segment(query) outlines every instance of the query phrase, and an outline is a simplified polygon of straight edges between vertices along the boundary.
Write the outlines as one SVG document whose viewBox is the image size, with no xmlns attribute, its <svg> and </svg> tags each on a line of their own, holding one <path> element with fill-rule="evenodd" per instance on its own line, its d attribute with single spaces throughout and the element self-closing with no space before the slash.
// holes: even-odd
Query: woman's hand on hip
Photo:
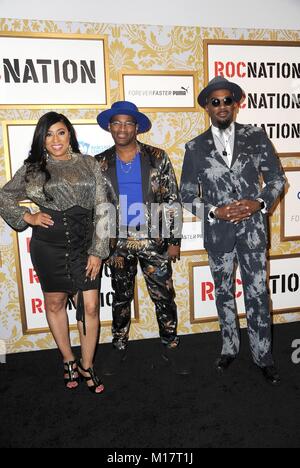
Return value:
<svg viewBox="0 0 300 468">
<path fill-rule="evenodd" d="M 24 221 L 28 224 L 34 226 L 40 226 L 45 228 L 49 228 L 49 227 L 54 225 L 54 221 L 52 220 L 51 216 L 47 214 L 42 212 L 38 212 L 34 214 L 32 214 L 28 212 L 26 212 L 23 217 Z"/>
</svg>

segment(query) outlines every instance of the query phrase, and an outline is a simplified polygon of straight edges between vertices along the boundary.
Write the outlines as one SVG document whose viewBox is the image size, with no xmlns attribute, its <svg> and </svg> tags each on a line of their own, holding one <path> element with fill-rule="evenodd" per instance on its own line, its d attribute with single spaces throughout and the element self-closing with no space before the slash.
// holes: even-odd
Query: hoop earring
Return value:
<svg viewBox="0 0 300 468">
<path fill-rule="evenodd" d="M 73 152 L 72 148 L 71 143 L 68 148 L 67 155 L 68 155 L 68 159 L 72 159 L 73 153 Z"/>
<path fill-rule="evenodd" d="M 43 156 L 45 159 L 47 163 L 49 160 L 49 155 L 46 149 L 47 148 L 44 148 L 43 152 Z"/>
</svg>

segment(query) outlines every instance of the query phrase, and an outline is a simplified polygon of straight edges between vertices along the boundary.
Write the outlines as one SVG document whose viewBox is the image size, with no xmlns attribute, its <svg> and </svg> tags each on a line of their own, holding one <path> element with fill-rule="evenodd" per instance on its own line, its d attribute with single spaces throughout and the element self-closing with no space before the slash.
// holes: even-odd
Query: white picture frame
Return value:
<svg viewBox="0 0 300 468">
<path fill-rule="evenodd" d="M 285 195 L 281 202 L 281 241 L 300 241 L 300 167 L 290 167 L 285 169 L 285 173 L 287 180 L 287 187 Z"/>
<path fill-rule="evenodd" d="M 299 155 L 299 135 L 300 131 L 299 114 L 299 104 L 296 105 L 300 91 L 299 66 L 300 42 L 290 41 L 220 40 L 206 39 L 204 43 L 205 85 L 216 76 L 223 76 L 230 81 L 234 82 L 242 88 L 245 94 L 245 98 L 240 104 L 237 119 L 238 123 L 257 125 L 265 130 L 281 157 L 286 157 Z M 207 128 L 210 121 L 206 115 Z"/>
<path fill-rule="evenodd" d="M 81 108 L 105 108 L 110 106 L 107 42 L 106 36 L 79 34 L 51 33 L 24 33 L 0 32 L 0 109 L 18 109 Z"/>
<path fill-rule="evenodd" d="M 196 72 L 163 71 L 131 72 L 122 71 L 120 75 L 121 93 L 122 99 L 135 103 L 139 109 L 145 112 L 172 112 L 199 111 L 197 104 L 197 79 Z"/>
<path fill-rule="evenodd" d="M 269 273 L 268 280 L 270 295 L 270 306 L 272 314 L 276 314 L 295 313 L 300 312 L 300 254 L 290 254 L 292 255 L 272 256 L 269 260 Z M 190 306 L 190 319 L 191 323 L 201 323 L 218 321 L 217 311 L 215 302 L 214 285 L 208 262 L 192 262 L 189 264 Z M 243 298 L 244 296 L 241 277 L 238 268 L 236 276 L 236 300 L 238 317 L 245 318 L 245 306 Z"/>
</svg>

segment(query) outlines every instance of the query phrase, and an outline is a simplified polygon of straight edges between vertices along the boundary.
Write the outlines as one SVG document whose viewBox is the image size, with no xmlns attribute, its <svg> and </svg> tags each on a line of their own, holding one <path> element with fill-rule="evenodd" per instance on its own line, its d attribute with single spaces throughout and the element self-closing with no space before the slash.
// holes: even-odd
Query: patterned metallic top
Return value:
<svg viewBox="0 0 300 468">
<path fill-rule="evenodd" d="M 18 170 L 14 176 L 0 191 L 0 214 L 9 225 L 18 230 L 24 229 L 28 226 L 23 217 L 25 213 L 31 211 L 26 207 L 19 206 L 18 202 L 24 200 L 32 200 L 42 211 L 43 207 L 59 211 L 64 211 L 75 206 L 79 206 L 83 208 L 94 210 L 94 232 L 92 245 L 88 253 L 104 259 L 109 256 L 108 219 L 108 211 L 103 204 L 107 202 L 107 198 L 103 178 L 99 164 L 92 156 L 73 154 L 71 160 L 61 161 L 49 158 L 47 166 L 52 178 L 46 183 L 46 191 L 54 199 L 47 202 L 42 188 L 45 175 L 39 172 L 35 175 L 31 175 L 28 182 L 25 181 L 26 166 L 24 165 Z"/>
</svg>

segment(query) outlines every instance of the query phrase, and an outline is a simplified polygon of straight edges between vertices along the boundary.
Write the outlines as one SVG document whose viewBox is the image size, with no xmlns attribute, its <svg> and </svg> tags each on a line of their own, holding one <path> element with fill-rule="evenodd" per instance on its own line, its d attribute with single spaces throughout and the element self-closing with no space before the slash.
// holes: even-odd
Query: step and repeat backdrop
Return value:
<svg viewBox="0 0 300 468">
<path fill-rule="evenodd" d="M 209 124 L 206 116 L 196 103 L 199 90 L 214 76 L 222 75 L 240 85 L 245 92 L 236 121 L 262 126 L 276 147 L 285 170 L 288 182 L 286 192 L 270 216 L 269 286 L 274 322 L 300 321 L 300 31 L 225 29 L 215 28 L 120 25 L 0 19 L 0 185 L 9 180 L 27 157 L 36 122 L 43 113 L 53 109 L 64 113 L 74 124 L 82 153 L 94 155 L 113 145 L 110 134 L 100 129 L 96 122 L 97 114 L 117 100 L 124 99 L 134 102 L 152 121 L 151 131 L 141 137 L 141 141 L 164 148 L 170 156 L 179 181 L 186 142 L 205 130 Z M 29 248 L 31 229 L 16 234 L 1 219 L 0 224 L 0 340 L 4 340 L 8 353 L 56 347 L 48 328 L 39 281 L 30 261 Z M 174 266 L 174 280 L 177 296 L 180 334 L 218 330 L 213 283 L 203 245 L 203 222 L 185 211 L 181 261 Z M 149 298 L 144 281 L 139 271 L 132 308 L 131 340 L 158 337 L 154 308 Z M 109 268 L 104 266 L 102 276 L 100 301 L 101 305 L 101 342 L 111 341 L 111 308 L 113 296 Z M 242 284 L 238 270 L 236 280 L 237 307 L 241 326 L 246 326 Z M 72 344 L 78 345 L 74 310 L 69 309 Z M 33 207 L 27 199 L 22 204 Z"/>
</svg>

